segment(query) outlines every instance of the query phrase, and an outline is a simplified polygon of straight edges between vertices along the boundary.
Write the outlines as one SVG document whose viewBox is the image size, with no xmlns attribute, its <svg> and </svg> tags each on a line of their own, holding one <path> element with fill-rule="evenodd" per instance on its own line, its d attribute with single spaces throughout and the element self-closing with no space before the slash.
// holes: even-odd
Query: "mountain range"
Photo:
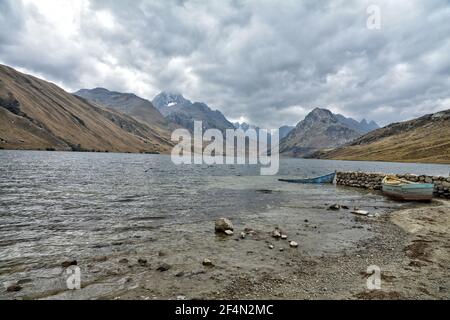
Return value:
<svg viewBox="0 0 450 320">
<path fill-rule="evenodd" d="M 156 96 L 151 102 L 132 93 L 121 93 L 102 88 L 82 89 L 73 94 L 68 93 L 54 84 L 17 71 L 7 66 L 0 65 L 0 149 L 14 149 L 119 152 L 169 153 L 174 144 L 169 140 L 172 129 L 182 127 L 193 130 L 193 120 L 203 121 L 204 129 L 216 128 L 222 130 L 239 128 L 245 130 L 252 128 L 259 130 L 257 126 L 246 123 L 232 123 L 219 111 L 214 111 L 204 103 L 191 101 L 178 94 L 163 92 Z M 330 111 L 326 109 L 315 108 L 296 127 L 284 126 L 280 128 L 280 152 L 285 156 L 324 158 L 329 159 L 428 162 L 450 163 L 450 110 L 443 111 L 400 123 L 394 123 L 380 129 L 375 122 L 366 120 L 358 121 Z"/>
<path fill-rule="evenodd" d="M 180 126 L 186 128 L 192 132 L 194 128 L 194 121 L 202 121 L 204 130 L 211 129 L 220 129 L 223 133 L 227 129 L 234 129 L 234 125 L 218 110 L 213 111 L 207 104 L 200 102 L 192 102 L 189 100 L 184 98 L 181 94 L 177 94 L 165 92 L 162 92 L 155 97 L 152 102 L 155 107 L 165 116 L 167 120 Z"/>
<path fill-rule="evenodd" d="M 358 138 L 364 134 L 370 131 L 370 127 L 379 127 L 372 121 L 369 125 L 366 120 L 359 122 L 353 119 L 345 117 L 341 115 L 335 114 L 326 109 L 317 108 L 312 111 L 285 137 L 280 141 L 280 152 L 284 155 L 298 157 L 307 157 L 319 150 L 333 148 L 343 145 Z"/>
</svg>

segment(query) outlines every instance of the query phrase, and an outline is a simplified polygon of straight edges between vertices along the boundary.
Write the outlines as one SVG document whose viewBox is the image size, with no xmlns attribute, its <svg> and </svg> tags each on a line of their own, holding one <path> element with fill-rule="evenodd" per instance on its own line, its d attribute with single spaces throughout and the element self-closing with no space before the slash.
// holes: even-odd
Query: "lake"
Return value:
<svg viewBox="0 0 450 320">
<path fill-rule="evenodd" d="M 1 150 L 0 157 L 0 282 L 26 277 L 44 281 L 29 292 L 51 291 L 51 285 L 42 283 L 54 276 L 56 266 L 65 259 L 74 258 L 81 260 L 104 255 L 109 256 L 132 250 L 159 249 L 175 245 L 184 246 L 183 226 L 189 226 L 201 233 L 213 233 L 213 224 L 216 217 L 226 216 L 238 224 L 250 222 L 262 228 L 277 224 L 295 225 L 300 220 L 309 219 L 328 227 L 319 235 L 313 234 L 305 245 L 312 252 L 332 251 L 338 245 L 351 245 L 349 238 L 359 239 L 368 235 L 361 231 L 349 231 L 339 226 L 353 223 L 351 219 L 322 214 L 327 205 L 338 203 L 384 211 L 404 205 L 387 199 L 379 193 L 342 187 L 286 184 L 278 181 L 281 176 L 305 177 L 325 174 L 335 170 L 357 170 L 369 172 L 408 173 L 449 176 L 450 165 L 387 163 L 292 159 L 281 159 L 279 176 L 259 176 L 259 167 L 234 165 L 212 166 L 202 165 L 174 166 L 169 156 L 132 154 L 8 151 Z"/>
</svg>

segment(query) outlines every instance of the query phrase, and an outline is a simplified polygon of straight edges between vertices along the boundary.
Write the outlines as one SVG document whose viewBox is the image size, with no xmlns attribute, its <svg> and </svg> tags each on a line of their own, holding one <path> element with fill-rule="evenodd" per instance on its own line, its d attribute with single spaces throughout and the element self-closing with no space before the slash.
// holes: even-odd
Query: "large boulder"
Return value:
<svg viewBox="0 0 450 320">
<path fill-rule="evenodd" d="M 224 233 L 227 231 L 234 231 L 234 227 L 230 220 L 225 218 L 221 218 L 217 220 L 215 224 L 215 229 L 216 233 Z"/>
</svg>

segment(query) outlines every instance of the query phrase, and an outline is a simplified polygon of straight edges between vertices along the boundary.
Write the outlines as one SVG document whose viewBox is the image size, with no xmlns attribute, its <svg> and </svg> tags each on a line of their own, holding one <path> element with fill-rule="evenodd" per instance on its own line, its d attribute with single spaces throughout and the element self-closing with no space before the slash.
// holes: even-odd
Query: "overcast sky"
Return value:
<svg viewBox="0 0 450 320">
<path fill-rule="evenodd" d="M 150 100 L 162 90 L 178 92 L 195 101 L 203 101 L 233 120 L 243 119 L 266 128 L 297 124 L 313 107 L 324 107 L 358 119 L 367 118 L 384 124 L 450 108 L 450 5 L 448 0 L 322 1 L 255 1 L 214 1 L 78 0 L 0 0 L 0 62 L 54 82 L 71 92 L 81 88 L 103 87 L 113 90 L 135 93 Z M 367 29 L 367 7 L 375 4 L 381 11 L 381 29 Z"/>
</svg>

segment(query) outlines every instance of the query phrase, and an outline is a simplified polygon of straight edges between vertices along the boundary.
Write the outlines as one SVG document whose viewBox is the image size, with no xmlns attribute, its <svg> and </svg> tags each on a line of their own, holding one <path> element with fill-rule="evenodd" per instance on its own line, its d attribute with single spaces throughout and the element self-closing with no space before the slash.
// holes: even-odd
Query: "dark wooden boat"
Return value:
<svg viewBox="0 0 450 320">
<path fill-rule="evenodd" d="M 292 183 L 305 184 L 324 184 L 333 183 L 334 179 L 335 179 L 336 173 L 332 173 L 330 174 L 314 178 L 298 179 L 279 179 L 279 181 L 284 182 Z"/>
<path fill-rule="evenodd" d="M 388 196 L 399 200 L 412 201 L 430 201 L 433 197 L 434 188 L 434 184 L 420 183 L 411 182 L 406 180 L 400 179 L 394 176 L 388 176 L 383 179 L 382 185 L 382 189 L 384 193 Z"/>
</svg>

